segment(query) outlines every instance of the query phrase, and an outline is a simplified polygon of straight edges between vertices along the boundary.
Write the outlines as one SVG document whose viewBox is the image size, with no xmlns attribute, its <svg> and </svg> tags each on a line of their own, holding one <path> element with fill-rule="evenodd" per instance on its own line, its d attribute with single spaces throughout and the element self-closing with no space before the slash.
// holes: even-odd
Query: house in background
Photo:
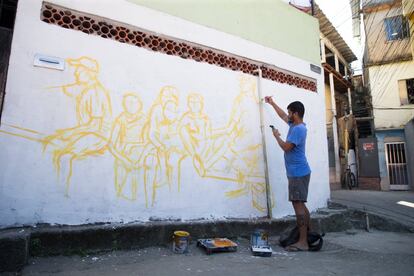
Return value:
<svg viewBox="0 0 414 276">
<path fill-rule="evenodd" d="M 367 166 L 364 170 L 371 171 L 373 178 L 379 179 L 371 183 L 371 189 L 392 190 L 406 190 L 412 188 L 413 162 L 412 156 L 414 139 L 411 131 L 414 114 L 414 72 L 413 49 L 413 9 L 414 1 L 388 0 L 364 0 L 360 3 L 363 16 L 363 24 L 366 37 L 366 43 L 363 63 L 364 71 L 364 84 L 371 94 L 376 141 L 364 141 L 363 151 L 373 156 L 378 155 L 378 165 L 365 162 Z M 359 6 L 359 1 L 354 1 Z M 377 177 L 374 176 L 377 170 Z"/>
<path fill-rule="evenodd" d="M 329 167 L 330 189 L 338 189 L 342 187 L 341 179 L 349 164 L 352 172 L 357 176 L 358 166 L 356 158 L 358 133 L 357 124 L 353 115 L 353 106 L 355 90 L 352 82 L 353 76 L 353 72 L 351 68 L 351 63 L 358 59 L 353 52 L 317 4 L 310 0 L 290 1 L 291 5 L 317 18 L 319 23 L 320 39 L 320 56 L 324 74 L 326 121 Z"/>
<path fill-rule="evenodd" d="M 409 21 L 410 33 L 411 47 L 412 55 L 414 58 L 414 34 L 413 36 L 414 30 L 414 1 L 408 0 L 403 0 L 402 5 L 403 3 L 403 14 Z M 410 142 L 406 144 L 407 152 L 407 162 L 411 186 L 412 190 L 414 186 L 414 142 Z M 414 117 L 406 124 L 404 129 L 405 133 L 406 141 L 414 141 Z M 410 88 L 407 86 L 407 99 L 409 94 L 413 102 L 414 88 L 412 84 Z"/>
<path fill-rule="evenodd" d="M 341 176 L 347 167 L 349 151 L 353 152 L 352 160 L 355 160 L 354 119 L 352 115 L 352 96 L 355 92 L 351 81 L 353 73 L 350 64 L 358 58 L 355 55 L 341 36 L 319 7 L 316 4 L 314 8 L 315 17 L 319 20 L 320 32 L 321 61 L 325 77 L 325 100 L 327 136 L 328 144 L 331 189 L 339 189 Z M 352 170 L 356 175 L 356 162 L 352 161 Z M 345 134 L 345 129 L 347 129 L 349 139 L 344 140 Z"/>
</svg>

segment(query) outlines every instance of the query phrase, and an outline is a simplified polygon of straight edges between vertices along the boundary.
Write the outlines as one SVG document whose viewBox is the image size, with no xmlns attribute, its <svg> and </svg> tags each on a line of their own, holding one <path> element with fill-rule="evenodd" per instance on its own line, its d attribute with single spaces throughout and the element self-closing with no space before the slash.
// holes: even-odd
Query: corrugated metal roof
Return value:
<svg viewBox="0 0 414 276">
<path fill-rule="evenodd" d="M 319 7 L 319 6 L 315 4 L 315 16 L 319 21 L 320 26 L 320 30 L 325 37 L 331 42 L 344 58 L 348 63 L 354 62 L 357 58 L 351 49 L 344 40 L 326 16 Z"/>
</svg>

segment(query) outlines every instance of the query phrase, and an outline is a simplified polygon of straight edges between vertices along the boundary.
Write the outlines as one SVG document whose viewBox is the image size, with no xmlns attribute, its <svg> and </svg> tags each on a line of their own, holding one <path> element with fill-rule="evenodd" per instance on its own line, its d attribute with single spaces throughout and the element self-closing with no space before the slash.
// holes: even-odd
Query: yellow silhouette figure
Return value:
<svg viewBox="0 0 414 276">
<path fill-rule="evenodd" d="M 251 194 L 252 200 L 252 205 L 257 209 L 264 212 L 266 211 L 266 188 L 264 172 L 259 166 L 262 153 L 262 144 L 256 139 L 257 134 L 252 131 L 251 126 L 257 125 L 258 121 L 251 109 L 258 108 L 259 100 L 256 91 L 256 82 L 254 78 L 242 76 L 240 79 L 240 93 L 235 99 L 232 106 L 230 118 L 225 128 L 213 130 L 212 143 L 216 145 L 209 150 L 213 152 L 209 158 L 210 162 L 204 176 L 210 178 L 233 182 L 237 183 L 240 187 L 235 190 L 225 193 L 228 197 L 233 198 L 245 195 Z"/>
<path fill-rule="evenodd" d="M 199 175 L 205 177 L 207 173 L 218 160 L 225 151 L 224 149 L 225 141 L 225 132 L 220 130 L 213 133 L 211 121 L 208 116 L 204 111 L 204 99 L 200 94 L 192 93 L 187 96 L 187 103 L 188 111 L 181 117 L 179 126 L 180 136 L 187 153 L 193 158 L 193 165 Z"/>
<path fill-rule="evenodd" d="M 178 112 L 179 96 L 177 89 L 172 86 L 163 86 L 149 110 L 147 116 L 143 113 L 143 103 L 136 93 L 127 93 L 123 96 L 122 111 L 112 124 L 111 120 L 112 114 L 111 100 L 108 92 L 98 80 L 99 66 L 97 61 L 88 57 L 81 57 L 77 59 L 67 59 L 68 64 L 74 67 L 75 82 L 51 88 L 62 92 L 75 100 L 77 124 L 71 128 L 57 130 L 54 134 L 47 136 L 39 132 L 18 126 L 3 124 L 0 132 L 42 143 L 45 151 L 50 146 L 53 157 L 53 163 L 60 177 L 62 167 L 69 168 L 63 178 L 66 184 L 65 195 L 68 196 L 74 161 L 93 156 L 100 156 L 108 150 L 114 158 L 114 183 L 116 194 L 119 198 L 133 201 L 137 199 L 138 188 L 142 186 L 146 207 L 149 201 L 154 205 L 158 189 L 168 185 L 169 191 L 176 186 L 180 192 L 181 162 L 187 157 L 192 158 L 194 168 L 200 177 L 216 179 L 237 184 L 237 188 L 226 193 L 227 197 L 232 198 L 250 195 L 252 199 L 252 206 L 261 211 L 266 212 L 266 189 L 264 172 L 260 165 L 262 160 L 262 147 L 259 134 L 250 128 L 258 123 L 254 109 L 258 109 L 259 101 L 256 92 L 256 83 L 254 78 L 244 76 L 240 77 L 240 93 L 234 100 L 229 119 L 225 127 L 213 129 L 210 117 L 204 112 L 204 99 L 200 94 L 192 93 L 187 96 L 187 111 L 180 117 Z"/>
<path fill-rule="evenodd" d="M 233 105 L 229 122 L 227 126 L 228 133 L 230 140 L 229 148 L 228 163 L 232 170 L 236 175 L 237 182 L 241 187 L 226 194 L 230 197 L 235 197 L 250 193 L 252 197 L 252 205 L 257 209 L 264 212 L 266 211 L 266 188 L 264 170 L 259 167 L 262 150 L 260 139 L 255 139 L 259 136 L 250 127 L 258 124 L 258 118 L 254 115 L 259 114 L 259 110 L 252 112 L 252 108 L 258 108 L 259 104 L 259 100 L 256 90 L 256 80 L 252 77 L 240 76 L 240 93 L 236 98 Z"/>
<path fill-rule="evenodd" d="M 180 120 L 179 126 L 180 136 L 184 146 L 189 155 L 193 158 L 193 164 L 197 172 L 201 176 L 205 176 L 205 169 L 206 165 L 204 163 L 208 156 L 209 152 L 212 133 L 211 128 L 211 123 L 208 117 L 203 110 L 204 104 L 204 100 L 201 95 L 193 93 L 187 97 L 187 103 L 188 111 L 184 114 Z"/>
<path fill-rule="evenodd" d="M 142 110 L 143 105 L 139 95 L 132 93 L 126 93 L 123 98 L 123 112 L 116 118 L 112 128 L 110 144 L 109 148 L 115 159 L 114 167 L 115 181 L 115 187 L 117 196 L 128 200 L 135 200 L 137 197 L 137 188 L 140 181 L 143 185 L 144 194 L 146 206 L 148 206 L 148 197 L 147 190 L 148 184 L 153 187 L 154 174 L 149 172 L 154 171 L 155 157 L 154 147 L 146 140 L 145 126 L 147 119 Z M 126 186 L 129 186 L 129 190 L 125 191 Z"/>
<path fill-rule="evenodd" d="M 75 99 L 76 107 L 77 125 L 71 128 L 58 130 L 52 135 L 46 137 L 43 142 L 45 151 L 48 145 L 55 145 L 53 152 L 53 163 L 59 176 L 61 172 L 62 163 L 68 166 L 68 170 L 67 174 L 64 178 L 66 183 L 65 195 L 68 196 L 73 164 L 74 160 L 80 160 L 92 156 L 101 155 L 107 150 L 110 131 L 112 110 L 110 97 L 108 92 L 103 86 L 98 79 L 99 69 L 99 65 L 97 61 L 88 57 L 81 57 L 77 59 L 67 59 L 67 63 L 75 68 L 74 74 L 75 80 L 73 83 L 56 87 L 50 87 L 50 89 L 58 89 L 70 97 Z"/>
<path fill-rule="evenodd" d="M 154 204 L 156 194 L 156 190 L 164 186 L 168 185 L 170 192 L 173 185 L 178 187 L 178 191 L 180 189 L 181 167 L 181 162 L 185 157 L 185 153 L 182 148 L 182 144 L 179 138 L 178 129 L 178 105 L 179 103 L 178 92 L 176 88 L 171 86 L 164 86 L 161 90 L 157 98 L 150 109 L 148 117 L 148 138 L 151 143 L 156 148 L 157 164 L 155 174 L 155 184 L 153 185 L 152 198 L 152 204 Z"/>
<path fill-rule="evenodd" d="M 225 128 L 214 129 L 208 116 L 204 111 L 204 99 L 200 94 L 194 93 L 189 94 L 187 98 L 187 110 L 180 120 L 179 127 L 180 138 L 187 153 L 192 159 L 193 165 L 196 171 L 201 177 L 217 179 L 223 181 L 236 183 L 240 186 L 235 190 L 225 193 L 228 197 L 233 198 L 250 194 L 252 198 L 252 204 L 256 209 L 266 212 L 266 188 L 264 170 L 259 166 L 262 153 L 262 146 L 254 133 L 252 134 L 251 126 L 257 125 L 258 120 L 252 112 L 252 107 L 257 109 L 259 102 L 256 92 L 256 84 L 255 79 L 241 76 L 240 81 L 240 93 L 234 101 L 229 120 Z"/>
</svg>

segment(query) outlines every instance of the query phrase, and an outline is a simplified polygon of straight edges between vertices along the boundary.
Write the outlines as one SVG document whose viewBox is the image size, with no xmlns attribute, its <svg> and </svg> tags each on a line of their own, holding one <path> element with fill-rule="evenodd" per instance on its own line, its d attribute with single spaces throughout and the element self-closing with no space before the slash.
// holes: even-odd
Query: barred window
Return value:
<svg viewBox="0 0 414 276">
<path fill-rule="evenodd" d="M 414 79 L 407 79 L 406 82 L 407 91 L 407 95 L 408 103 L 410 104 L 414 104 Z"/>
<path fill-rule="evenodd" d="M 387 37 L 387 41 L 399 40 L 404 39 L 410 37 L 409 25 L 407 20 L 404 16 L 400 15 L 401 16 L 397 16 L 384 19 L 385 29 Z"/>
</svg>

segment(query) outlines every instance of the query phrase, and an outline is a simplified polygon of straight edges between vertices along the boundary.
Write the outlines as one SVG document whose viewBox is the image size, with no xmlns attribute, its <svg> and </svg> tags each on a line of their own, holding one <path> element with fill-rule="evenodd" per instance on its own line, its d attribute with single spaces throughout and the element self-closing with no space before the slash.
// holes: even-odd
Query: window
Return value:
<svg viewBox="0 0 414 276">
<path fill-rule="evenodd" d="M 339 67 L 339 73 L 343 76 L 347 75 L 345 73 L 345 67 L 343 63 L 339 61 L 338 60 L 339 65 L 338 63 Z"/>
<path fill-rule="evenodd" d="M 400 98 L 401 102 L 401 105 L 414 104 L 414 78 L 411 79 L 401 80 L 398 81 Z"/>
<path fill-rule="evenodd" d="M 331 67 L 335 69 L 335 57 L 333 53 L 329 48 L 325 46 L 325 59 L 326 63 L 330 65 Z"/>
<path fill-rule="evenodd" d="M 404 16 L 400 15 L 401 16 L 397 16 L 384 19 L 385 29 L 387 37 L 387 41 L 400 40 L 406 38 L 408 38 L 410 33 L 409 31 L 409 27 L 407 19 Z"/>
<path fill-rule="evenodd" d="M 408 79 L 407 81 L 406 79 L 407 95 L 408 103 L 410 104 L 414 104 L 414 79 Z"/>
</svg>

